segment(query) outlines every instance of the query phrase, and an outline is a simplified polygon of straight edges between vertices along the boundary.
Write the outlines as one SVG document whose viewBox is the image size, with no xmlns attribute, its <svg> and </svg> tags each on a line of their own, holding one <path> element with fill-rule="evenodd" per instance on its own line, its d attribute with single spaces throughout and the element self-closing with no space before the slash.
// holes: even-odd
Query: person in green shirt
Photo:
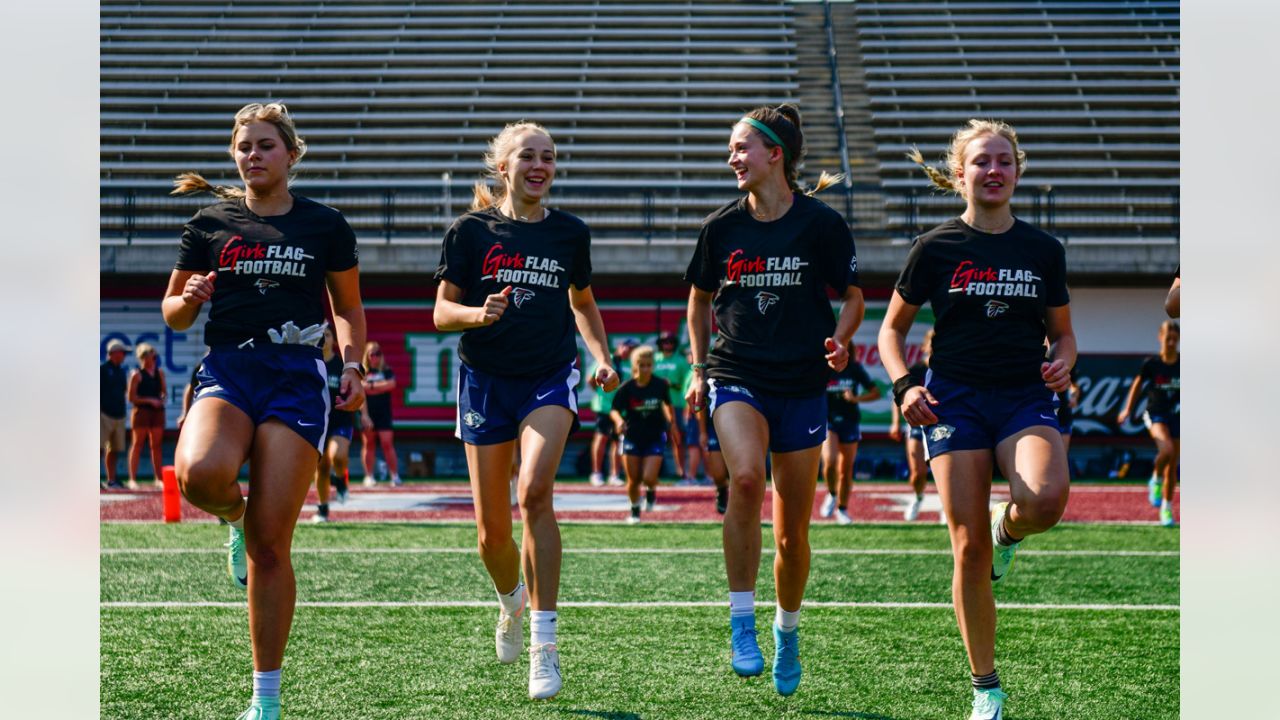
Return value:
<svg viewBox="0 0 1280 720">
<path fill-rule="evenodd" d="M 672 405 L 677 418 L 683 420 L 686 411 L 685 397 L 675 391 L 685 387 L 690 371 L 690 366 L 684 355 L 678 351 L 678 340 L 671 331 L 662 331 L 657 340 L 657 351 L 654 356 L 654 375 L 667 381 L 673 391 Z M 673 433 L 669 439 L 676 472 L 682 479 L 682 484 L 693 484 L 692 469 L 684 464 L 684 438 L 678 433 Z"/>
<path fill-rule="evenodd" d="M 607 483 L 602 472 L 607 450 L 610 463 L 610 474 L 608 480 L 608 485 L 617 487 L 625 485 L 618 472 L 621 465 L 619 438 L 615 425 L 609 414 L 616 391 L 606 392 L 599 386 L 595 386 L 595 392 L 589 405 L 596 416 L 595 426 L 591 448 L 592 470 L 589 481 L 592 486 L 599 487 Z M 621 382 L 625 382 L 629 373 L 629 358 L 631 351 L 637 344 L 635 340 L 629 338 L 620 342 L 616 347 L 613 361 Z"/>
</svg>

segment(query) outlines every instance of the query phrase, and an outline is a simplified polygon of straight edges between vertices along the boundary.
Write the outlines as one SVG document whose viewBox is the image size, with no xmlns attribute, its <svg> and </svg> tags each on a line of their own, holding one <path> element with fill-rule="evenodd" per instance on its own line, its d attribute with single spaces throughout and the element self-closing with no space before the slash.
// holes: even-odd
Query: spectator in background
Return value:
<svg viewBox="0 0 1280 720">
<path fill-rule="evenodd" d="M 1138 394 L 1145 389 L 1147 402 L 1142 418 L 1157 447 L 1154 473 L 1149 484 L 1149 501 L 1158 508 L 1162 526 L 1171 527 L 1177 525 L 1171 510 L 1180 457 L 1180 355 L 1179 351 L 1180 327 L 1176 321 L 1166 320 L 1161 324 L 1158 335 L 1161 353 L 1144 359 L 1139 372 L 1132 383 L 1124 405 L 1117 415 L 1117 424 L 1122 426 L 1136 406 Z"/>
<path fill-rule="evenodd" d="M 854 359 L 854 347 L 851 341 L 848 348 L 850 360 L 844 369 L 832 375 L 827 387 L 827 433 L 822 452 L 822 474 L 829 492 L 821 507 L 820 516 L 827 519 L 834 514 L 839 525 L 848 525 L 853 522 L 848 510 L 858 447 L 861 437 L 861 403 L 879 399 L 881 395 L 880 387 L 874 383 L 861 363 Z"/>
<path fill-rule="evenodd" d="M 619 474 L 619 468 L 622 464 L 620 438 L 610 412 L 614 395 L 617 390 L 607 391 L 597 383 L 590 383 L 595 389 L 590 406 L 596 416 L 596 420 L 591 449 L 592 472 L 590 478 L 591 485 L 598 487 L 605 485 L 603 473 L 604 463 L 607 454 L 610 470 L 608 484 L 615 487 L 625 485 Z M 618 343 L 613 359 L 614 366 L 621 382 L 626 380 L 628 372 L 630 354 L 637 342 L 628 338 Z M 592 369 L 591 377 L 595 376 L 598 367 Z"/>
<path fill-rule="evenodd" d="M 132 429 L 133 441 L 128 460 L 129 479 L 128 484 L 129 489 L 138 489 L 137 477 L 143 441 L 148 442 L 155 480 L 159 484 L 162 464 L 161 452 L 165 425 L 165 410 L 166 386 L 164 372 L 158 365 L 158 353 L 150 343 L 139 343 L 135 352 L 139 365 L 128 378 L 128 398 L 133 407 L 130 424 Z"/>
<path fill-rule="evenodd" d="M 203 355 L 201 360 L 194 364 L 189 381 L 184 390 L 182 400 L 182 407 L 180 415 L 176 422 L 177 429 L 180 433 L 185 422 L 194 398 L 194 392 L 195 388 L 198 384 L 197 376 L 203 362 Z M 208 355 L 208 348 L 206 348 L 205 355 Z"/>
<path fill-rule="evenodd" d="M 904 521 L 913 522 L 918 518 L 923 502 L 929 471 L 924 451 L 923 436 L 923 427 L 907 425 L 908 431 L 905 442 L 905 449 L 908 467 L 908 478 L 915 496 L 904 510 Z M 923 336 L 919 359 L 906 370 L 915 382 L 921 385 L 925 383 L 934 332 L 931 327 Z M 895 442 L 903 438 L 899 421 L 901 414 L 896 402 L 891 405 L 891 418 L 889 435 Z M 939 522 L 945 524 L 945 511 L 940 511 Z"/>
<path fill-rule="evenodd" d="M 320 455 L 316 471 L 315 480 L 318 502 L 317 511 L 310 521 L 314 523 L 329 522 L 329 503 L 331 482 L 337 493 L 338 503 L 345 503 L 347 496 L 347 480 L 350 442 L 353 432 L 356 413 L 339 408 L 342 375 L 345 371 L 343 359 L 337 351 L 336 338 L 332 328 L 326 323 L 321 349 L 326 368 L 327 381 L 330 395 L 330 404 L 324 448 Z"/>
<path fill-rule="evenodd" d="M 686 402 L 680 391 L 685 385 L 690 372 L 690 364 L 683 353 L 678 351 L 678 343 L 676 335 L 669 331 L 662 331 L 657 340 L 657 350 L 654 355 L 654 375 L 667 381 L 672 391 L 672 404 L 678 423 L 683 424 Z M 681 479 L 681 484 L 693 484 L 693 469 L 684 466 L 684 450 L 685 440 L 680 432 L 673 432 L 669 440 L 675 472 Z"/>
<path fill-rule="evenodd" d="M 118 455 L 125 447 L 125 428 L 126 390 L 128 382 L 127 370 L 123 366 L 123 361 L 129 348 L 121 340 L 113 339 L 107 343 L 107 360 L 100 365 L 100 448 L 105 467 L 107 481 L 105 487 L 116 489 L 123 487 L 117 479 L 117 467 Z"/>
<path fill-rule="evenodd" d="M 376 457 L 376 444 L 381 446 L 392 486 L 401 486 L 396 453 L 393 444 L 391 393 L 397 385 L 393 372 L 386 361 L 379 343 L 370 340 L 366 346 L 364 355 L 366 407 L 363 415 L 362 426 L 363 445 L 362 458 L 365 470 L 364 486 L 371 487 L 376 485 L 375 461 Z"/>
<path fill-rule="evenodd" d="M 672 407 L 670 385 L 662 378 L 653 373 L 655 351 L 651 346 L 641 345 L 631 352 L 632 378 L 620 386 L 614 396 L 610 410 L 611 417 L 623 436 L 623 453 L 631 511 L 628 522 L 633 524 L 640 522 L 640 498 L 642 483 L 646 488 L 645 512 L 653 512 L 656 504 L 656 490 L 667 428 L 673 433 L 678 432 L 676 415 Z"/>
</svg>

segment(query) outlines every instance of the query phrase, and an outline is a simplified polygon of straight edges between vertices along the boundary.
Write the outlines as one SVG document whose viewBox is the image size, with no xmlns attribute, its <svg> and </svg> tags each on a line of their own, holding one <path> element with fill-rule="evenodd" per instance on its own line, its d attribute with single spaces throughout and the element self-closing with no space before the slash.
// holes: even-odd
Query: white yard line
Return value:
<svg viewBox="0 0 1280 720">
<path fill-rule="evenodd" d="M 320 547 L 316 548 L 294 548 L 291 554 L 403 554 L 407 555 L 458 554 L 469 555 L 478 552 L 474 547 L 406 548 L 394 548 Z M 724 552 L 719 548 L 564 548 L 564 554 L 603 555 L 720 555 Z M 1028 550 L 1019 551 L 1019 556 L 1116 557 L 1180 557 L 1180 551 L 1102 550 Z M 812 555 L 861 555 L 884 556 L 910 555 L 951 556 L 950 549 L 851 549 L 812 549 Z M 227 550 L 217 547 L 198 548 L 101 548 L 101 555 L 163 555 L 186 554 L 223 554 Z M 773 553 L 773 548 L 762 548 L 762 553 Z"/>
<path fill-rule="evenodd" d="M 299 607 L 318 608 L 493 608 L 493 600 L 480 601 L 300 601 L 295 604 Z M 1145 611 L 1163 611 L 1180 612 L 1180 605 L 1154 604 L 1114 604 L 1000 603 L 998 608 L 1006 610 Z M 562 608 L 615 608 L 624 609 L 665 608 L 726 607 L 725 601 L 652 601 L 644 602 L 562 601 L 557 604 Z M 803 604 L 808 608 L 893 609 L 954 609 L 951 603 L 935 602 L 867 602 L 807 601 Z M 186 601 L 114 601 L 100 603 L 101 608 L 119 609 L 126 608 L 246 608 L 246 602 Z M 757 601 L 757 607 L 773 607 L 774 603 L 767 601 Z"/>
</svg>

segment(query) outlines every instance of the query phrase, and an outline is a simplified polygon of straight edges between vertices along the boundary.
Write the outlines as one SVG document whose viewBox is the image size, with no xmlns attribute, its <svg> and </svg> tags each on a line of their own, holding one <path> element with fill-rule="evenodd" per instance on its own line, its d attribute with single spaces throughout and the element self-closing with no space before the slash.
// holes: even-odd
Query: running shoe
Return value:
<svg viewBox="0 0 1280 720">
<path fill-rule="evenodd" d="M 626 482 L 617 476 L 615 475 L 609 477 L 607 481 L 607 485 L 613 487 L 622 487 L 626 485 Z"/>
<path fill-rule="evenodd" d="M 1007 547 L 998 543 L 998 531 L 1005 515 L 1008 504 L 1007 502 L 1000 502 L 991 511 L 991 527 L 993 547 L 993 554 L 991 576 L 991 580 L 994 585 L 1004 578 L 1011 568 L 1019 542 Z"/>
<path fill-rule="evenodd" d="M 650 513 L 655 511 L 656 503 L 655 501 L 646 500 L 643 509 L 645 513 Z"/>
<path fill-rule="evenodd" d="M 763 658 L 758 643 L 754 615 L 731 616 L 731 664 L 735 672 L 740 676 L 746 677 L 757 676 L 763 672 Z"/>
<path fill-rule="evenodd" d="M 589 482 L 592 487 L 601 487 L 605 485 L 605 481 L 602 473 L 591 473 L 589 477 Z"/>
<path fill-rule="evenodd" d="M 225 545 L 228 549 L 228 571 L 236 585 L 242 589 L 247 588 L 248 581 L 247 574 L 247 562 L 245 549 L 244 532 L 229 524 L 229 541 Z"/>
<path fill-rule="evenodd" d="M 1148 482 L 1149 501 L 1154 508 L 1159 508 L 1162 501 L 1162 489 L 1157 475 L 1153 474 Z"/>
<path fill-rule="evenodd" d="M 722 515 L 726 513 L 728 501 L 728 487 L 717 488 L 716 495 L 716 511 Z"/>
<path fill-rule="evenodd" d="M 1159 514 L 1160 520 L 1160 524 L 1165 527 L 1175 527 L 1177 524 L 1174 518 L 1171 506 L 1169 507 L 1162 507 Z"/>
<path fill-rule="evenodd" d="M 363 481 L 363 486 L 367 488 L 371 488 L 376 487 L 377 481 L 374 477 L 370 475 L 366 475 Z"/>
<path fill-rule="evenodd" d="M 775 623 L 772 628 L 775 642 L 775 660 L 773 670 L 773 677 L 775 688 L 781 696 L 790 696 L 795 692 L 801 679 L 801 668 L 798 649 L 798 627 L 790 631 L 784 631 Z"/>
<path fill-rule="evenodd" d="M 330 522 L 328 515 L 323 515 L 318 512 L 311 517 L 310 522 L 314 524 L 321 524 Z"/>
<path fill-rule="evenodd" d="M 820 508 L 820 518 L 830 518 L 836 510 L 836 500 L 834 494 L 828 493 L 823 502 Z"/>
<path fill-rule="evenodd" d="M 126 487 L 130 490 L 139 490 L 139 485 L 137 481 L 133 479 L 127 480 Z"/>
<path fill-rule="evenodd" d="M 392 487 L 401 487 L 403 483 L 402 479 L 397 475 L 392 475 L 390 479 L 390 483 Z"/>
<path fill-rule="evenodd" d="M 562 687 L 562 678 L 557 649 L 555 643 L 545 643 L 531 646 L 529 650 L 530 660 L 529 695 L 531 699 L 548 699 L 554 697 Z"/>
<path fill-rule="evenodd" d="M 1003 704 L 1008 695 L 998 688 L 986 689 L 975 689 L 970 720 L 1003 720 Z"/>
<path fill-rule="evenodd" d="M 910 502 L 904 512 L 904 520 L 908 522 L 916 521 L 917 520 L 922 506 L 923 500 L 922 496 L 914 496 Z"/>
<path fill-rule="evenodd" d="M 343 486 L 335 488 L 336 492 L 335 491 L 336 499 L 338 504 L 346 504 L 349 496 L 347 486 L 344 484 Z"/>
<path fill-rule="evenodd" d="M 837 508 L 835 515 L 835 520 L 838 525 L 849 525 L 853 524 L 853 520 L 849 514 L 845 511 Z"/>
<path fill-rule="evenodd" d="M 279 720 L 281 716 L 279 698 L 254 698 L 249 708 L 236 719 L 238 720 Z"/>
<path fill-rule="evenodd" d="M 511 664 L 517 660 L 522 649 L 523 631 L 523 618 L 528 599 L 527 589 L 522 589 L 519 607 L 514 614 L 508 614 L 501 608 L 495 634 L 497 656 L 500 663 Z"/>
<path fill-rule="evenodd" d="M 123 483 L 117 479 L 118 480 L 111 481 L 106 484 L 108 489 L 120 490 L 125 488 Z"/>
<path fill-rule="evenodd" d="M 626 523 L 630 525 L 635 525 L 641 523 L 641 517 L 634 515 L 629 515 L 626 519 Z"/>
</svg>

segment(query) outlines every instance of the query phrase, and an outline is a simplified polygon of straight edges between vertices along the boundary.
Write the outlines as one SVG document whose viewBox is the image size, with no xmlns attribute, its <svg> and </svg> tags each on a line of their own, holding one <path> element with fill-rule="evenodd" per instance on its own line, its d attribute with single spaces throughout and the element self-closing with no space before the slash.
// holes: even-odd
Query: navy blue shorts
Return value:
<svg viewBox="0 0 1280 720">
<path fill-rule="evenodd" d="M 649 456 L 663 456 L 667 445 L 667 434 L 663 432 L 659 438 L 642 438 L 638 441 L 624 435 L 622 439 L 622 454 L 642 457 Z"/>
<path fill-rule="evenodd" d="M 686 447 L 698 446 L 700 442 L 700 434 L 699 425 L 696 415 L 689 413 L 686 418 L 685 423 L 685 441 Z M 707 437 L 707 452 L 720 452 L 720 448 L 717 434 L 713 423 L 708 419 L 706 423 Z"/>
<path fill-rule="evenodd" d="M 1176 412 L 1166 413 L 1152 413 L 1148 411 L 1143 413 L 1143 421 L 1145 426 L 1150 430 L 1155 423 L 1163 423 L 1167 425 L 1172 439 L 1180 439 L 1180 413 Z"/>
<path fill-rule="evenodd" d="M 616 441 L 618 437 L 616 425 L 608 411 L 597 412 L 595 427 L 595 432 L 604 435 L 610 440 Z"/>
<path fill-rule="evenodd" d="M 926 377 L 926 387 L 939 403 L 930 408 L 940 421 L 924 429 L 924 447 L 926 460 L 948 452 L 962 450 L 994 450 L 999 442 L 1029 427 L 1043 425 L 1058 430 L 1058 421 L 1052 401 L 1053 393 L 1040 382 L 1009 388 L 976 388 L 941 378 L 929 371 Z"/>
<path fill-rule="evenodd" d="M 258 426 L 274 416 L 322 452 L 328 426 L 330 403 L 326 369 L 319 347 L 263 343 L 260 347 L 215 347 L 204 357 L 196 374 L 193 402 L 209 397 L 220 398 L 241 410 Z"/>
<path fill-rule="evenodd" d="M 792 452 L 819 446 L 825 441 L 827 424 L 827 399 L 825 390 L 816 396 L 805 398 L 794 398 L 780 397 L 758 392 L 740 385 L 724 383 L 712 378 L 709 382 L 709 410 L 712 416 L 719 407 L 731 402 L 746 402 L 766 419 L 769 432 L 769 451 L 775 453 Z"/>
<path fill-rule="evenodd" d="M 577 388 L 580 378 L 580 372 L 575 362 L 543 377 L 511 377 L 492 375 L 470 367 L 465 363 L 459 363 L 456 436 L 466 443 L 476 445 L 492 445 L 517 439 L 520 423 L 534 410 L 546 406 L 566 407 L 574 416 L 570 434 L 579 430 Z"/>
<path fill-rule="evenodd" d="M 908 438 L 923 441 L 923 428 L 916 426 L 909 426 Z"/>
<path fill-rule="evenodd" d="M 327 433 L 327 437 L 341 437 L 350 440 L 353 438 L 354 427 L 350 422 L 331 425 L 330 429 Z"/>
<path fill-rule="evenodd" d="M 828 419 L 828 431 L 836 434 L 838 441 L 842 444 L 847 444 L 859 442 L 861 438 L 860 425 L 860 421 L 851 418 L 850 417 L 832 417 Z"/>
</svg>

